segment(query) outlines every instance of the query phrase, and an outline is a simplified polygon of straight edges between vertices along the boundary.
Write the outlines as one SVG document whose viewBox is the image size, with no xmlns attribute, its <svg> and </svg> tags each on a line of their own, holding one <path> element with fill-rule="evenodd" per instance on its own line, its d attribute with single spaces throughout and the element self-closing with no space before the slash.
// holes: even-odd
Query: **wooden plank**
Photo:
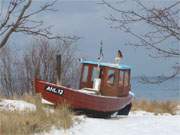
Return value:
<svg viewBox="0 0 180 135">
<path fill-rule="evenodd" d="M 56 64 L 57 68 L 56 66 L 57 72 L 57 84 L 60 85 L 62 84 L 61 80 L 62 82 L 61 77 L 61 69 L 62 71 L 61 66 L 61 55 L 59 54 L 57 55 L 56 56 Z"/>
</svg>

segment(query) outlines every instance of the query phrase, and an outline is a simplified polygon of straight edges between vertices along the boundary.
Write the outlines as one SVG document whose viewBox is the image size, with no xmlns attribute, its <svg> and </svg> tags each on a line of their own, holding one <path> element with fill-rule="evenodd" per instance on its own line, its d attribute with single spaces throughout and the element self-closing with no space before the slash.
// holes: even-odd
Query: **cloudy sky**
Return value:
<svg viewBox="0 0 180 135">
<path fill-rule="evenodd" d="M 101 4 L 96 0 L 59 0 L 55 7 L 58 11 L 57 12 L 44 14 L 41 17 L 45 20 L 46 24 L 54 26 L 52 30 L 57 33 L 62 33 L 66 35 L 76 35 L 82 38 L 77 42 L 79 54 L 83 57 L 85 57 L 92 60 L 96 59 L 99 51 L 99 44 L 102 39 L 104 45 L 103 47 L 105 58 L 104 56 L 104 61 L 113 62 L 115 54 L 118 49 L 122 50 L 124 57 L 122 63 L 129 65 L 132 67 L 133 76 L 146 75 L 151 76 L 165 73 L 169 71 L 171 66 L 173 62 L 177 62 L 178 60 L 157 59 L 153 59 L 148 56 L 149 54 L 147 50 L 142 49 L 138 48 L 136 49 L 132 47 L 124 45 L 129 41 L 136 41 L 133 38 L 128 36 L 124 33 L 118 30 L 110 28 L 110 23 L 104 18 L 108 16 L 112 13 L 108 8 Z M 21 38 L 21 42 L 17 42 L 17 40 L 13 40 L 11 44 L 23 44 L 27 41 L 26 37 Z M 136 6 L 131 3 L 121 8 L 136 8 Z M 164 3 L 168 4 L 169 0 L 157 0 L 160 4 Z M 142 26 L 136 29 L 139 30 L 144 28 Z M 110 1 L 116 2 L 116 0 L 108 0 Z M 151 0 L 146 0 L 147 2 Z"/>
</svg>

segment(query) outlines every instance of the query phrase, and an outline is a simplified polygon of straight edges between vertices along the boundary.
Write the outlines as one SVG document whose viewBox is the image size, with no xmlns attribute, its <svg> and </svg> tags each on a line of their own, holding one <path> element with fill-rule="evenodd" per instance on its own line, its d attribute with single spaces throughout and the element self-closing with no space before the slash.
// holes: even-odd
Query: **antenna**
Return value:
<svg viewBox="0 0 180 135">
<path fill-rule="evenodd" d="M 98 60 L 101 61 L 104 56 L 103 51 L 103 41 L 101 39 L 100 44 L 100 48 Z"/>
<path fill-rule="evenodd" d="M 101 39 L 100 43 L 100 47 L 98 59 L 98 69 L 100 69 L 100 63 L 102 60 L 104 56 L 103 51 L 103 41 Z"/>
</svg>

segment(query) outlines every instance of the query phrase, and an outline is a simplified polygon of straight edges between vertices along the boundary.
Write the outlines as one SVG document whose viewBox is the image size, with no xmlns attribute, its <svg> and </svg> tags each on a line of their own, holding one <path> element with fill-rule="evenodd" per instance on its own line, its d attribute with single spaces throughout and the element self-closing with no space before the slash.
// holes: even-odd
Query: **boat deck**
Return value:
<svg viewBox="0 0 180 135">
<path fill-rule="evenodd" d="M 100 95 L 100 92 L 94 89 L 90 88 L 84 88 L 82 89 L 81 89 L 78 91 L 86 94 L 96 95 Z"/>
</svg>

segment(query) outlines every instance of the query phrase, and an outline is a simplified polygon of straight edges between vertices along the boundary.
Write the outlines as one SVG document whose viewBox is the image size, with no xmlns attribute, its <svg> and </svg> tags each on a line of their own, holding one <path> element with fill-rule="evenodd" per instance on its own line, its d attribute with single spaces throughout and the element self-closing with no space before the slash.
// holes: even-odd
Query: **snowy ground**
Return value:
<svg viewBox="0 0 180 135">
<path fill-rule="evenodd" d="M 50 132 L 46 133 L 41 133 L 44 135 L 97 135 L 180 135 L 180 115 L 177 115 L 173 116 L 169 114 L 157 115 L 155 115 L 152 113 L 141 111 L 137 111 L 135 112 L 131 112 L 129 116 L 123 116 L 110 119 L 104 119 L 88 118 L 84 116 L 76 116 L 80 121 L 81 122 L 76 122 L 72 128 L 67 130 L 67 131 L 62 130 L 53 128 Z M 35 105 L 23 101 L 11 100 L 1 100 L 0 103 L 0 109 L 13 110 L 24 110 L 28 109 L 31 110 L 35 110 Z"/>
<path fill-rule="evenodd" d="M 12 111 L 17 110 L 21 111 L 26 110 L 28 111 L 29 109 L 31 111 L 36 110 L 36 106 L 33 104 L 26 102 L 22 100 L 10 100 L 4 99 L 6 100 L 0 100 L 0 109 L 3 110 Z"/>
<path fill-rule="evenodd" d="M 121 117 L 110 119 L 105 119 L 85 118 L 87 117 L 81 118 L 82 120 L 80 124 L 75 124 L 75 126 L 68 130 L 69 131 L 64 132 L 61 130 L 53 129 L 48 133 L 44 134 L 47 135 L 61 135 L 65 134 L 70 135 L 179 135 L 180 133 L 180 115 L 173 116 L 169 115 L 163 115 L 155 116 L 154 114 L 140 111 L 135 113 L 131 113 L 128 117 Z"/>
</svg>

